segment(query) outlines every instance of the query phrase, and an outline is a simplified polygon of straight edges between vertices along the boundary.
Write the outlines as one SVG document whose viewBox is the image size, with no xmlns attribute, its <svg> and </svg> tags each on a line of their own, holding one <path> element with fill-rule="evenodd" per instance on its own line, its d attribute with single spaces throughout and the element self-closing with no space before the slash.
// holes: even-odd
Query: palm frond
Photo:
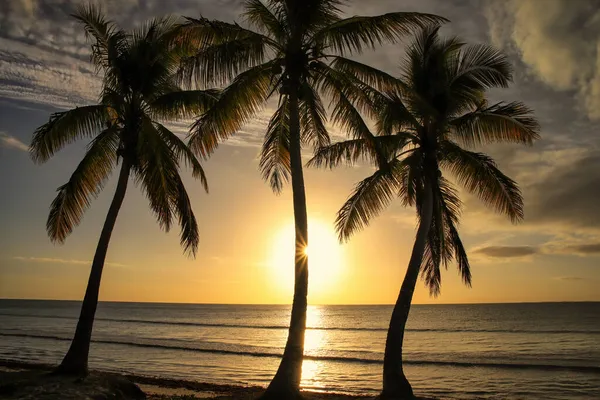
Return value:
<svg viewBox="0 0 600 400">
<path fill-rule="evenodd" d="M 360 52 L 367 48 L 373 48 L 386 42 L 396 42 L 402 37 L 407 35 L 416 29 L 425 27 L 431 24 L 440 24 L 448 21 L 445 18 L 430 14 L 407 12 L 398 12 L 375 16 L 356 16 L 341 20 L 330 25 L 316 33 L 312 39 L 313 43 L 322 48 L 331 48 L 341 55 Z"/>
<path fill-rule="evenodd" d="M 406 50 L 406 55 L 401 64 L 401 69 L 407 84 L 415 89 L 419 86 L 419 81 L 421 76 L 425 77 L 429 71 L 432 62 L 438 61 L 440 53 L 446 56 L 446 51 L 440 47 L 440 41 L 439 32 L 441 25 L 429 25 L 415 33 L 413 38 Z M 443 61 L 447 58 L 443 56 Z"/>
<path fill-rule="evenodd" d="M 288 34 L 288 29 L 284 20 L 281 19 L 282 15 L 275 10 L 273 11 L 268 8 L 261 0 L 246 0 L 244 3 L 244 10 L 243 17 L 252 25 L 264 34 L 272 36 L 274 39 L 280 43 L 284 42 Z"/>
<path fill-rule="evenodd" d="M 307 166 L 310 167 L 324 167 L 333 169 L 343 162 L 344 162 L 348 165 L 353 165 L 361 159 L 367 159 L 369 155 L 372 151 L 369 147 L 371 143 L 367 140 L 363 139 L 354 139 L 335 143 L 328 146 L 317 149 L 313 157 L 308 161 Z"/>
<path fill-rule="evenodd" d="M 225 140 L 241 128 L 264 104 L 274 87 L 272 67 L 274 63 L 270 62 L 251 69 L 241 74 L 226 88 L 222 91 L 217 102 L 199 119 L 193 125 L 190 130 L 190 147 L 197 154 L 207 157 L 216 149 L 220 140 Z"/>
<path fill-rule="evenodd" d="M 457 59 L 454 64 L 455 69 L 451 71 L 452 77 L 450 84 L 451 91 L 455 93 L 460 90 L 462 86 L 471 87 L 475 87 L 482 90 L 486 90 L 492 88 L 506 88 L 512 80 L 512 66 L 507 57 L 504 53 L 487 44 L 474 45 L 464 46 L 456 53 Z"/>
<path fill-rule="evenodd" d="M 154 17 L 136 27 L 133 31 L 132 36 L 134 42 L 145 42 L 146 45 L 159 46 L 164 49 L 172 48 L 174 38 L 173 37 L 176 33 L 178 18 L 168 15 L 166 16 Z M 168 52 L 161 55 L 164 56 L 168 56 Z"/>
<path fill-rule="evenodd" d="M 215 44 L 199 49 L 197 53 L 182 60 L 178 73 L 178 79 L 186 85 L 191 87 L 193 83 L 201 87 L 206 87 L 212 85 L 221 86 L 228 83 L 241 72 L 263 63 L 265 58 L 266 46 L 264 38 L 260 35 L 249 35 L 237 39 Z"/>
<path fill-rule="evenodd" d="M 363 139 L 371 143 L 365 148 L 371 151 L 370 157 L 377 160 L 377 165 L 382 167 L 386 164 L 388 160 L 386 156 L 375 144 L 375 136 L 371 131 L 361 114 L 357 106 L 366 111 L 372 111 L 373 107 L 368 96 L 357 83 L 344 77 L 341 73 L 325 66 L 321 66 L 321 77 L 319 85 L 326 94 L 331 100 L 331 118 L 332 122 L 348 132 L 349 136 L 355 139 Z"/>
<path fill-rule="evenodd" d="M 530 145 L 539 138 L 540 125 L 533 115 L 533 110 L 520 102 L 513 102 L 509 103 L 498 103 L 489 107 L 485 107 L 458 117 L 450 122 L 450 133 L 452 138 L 470 146 L 496 142 L 505 142 L 520 143 Z"/>
<path fill-rule="evenodd" d="M 400 183 L 398 191 L 398 196 L 401 201 L 403 206 L 417 206 L 418 214 L 420 214 L 420 202 L 416 199 L 421 197 L 424 184 L 424 178 L 423 153 L 420 148 L 416 148 L 408 155 L 402 159 L 402 162 L 405 167 L 399 171 L 398 179 Z"/>
<path fill-rule="evenodd" d="M 297 1 L 283 0 L 280 2 L 284 4 L 284 9 L 287 23 L 290 27 L 291 31 L 301 32 L 303 37 L 303 42 L 307 43 L 310 37 L 320 30 L 340 20 L 341 11 L 340 7 L 346 0 L 305 0 L 301 2 Z M 278 0 L 268 0 L 273 3 Z"/>
<path fill-rule="evenodd" d="M 455 188 L 445 178 L 441 177 L 433 185 L 434 198 L 433 205 L 433 217 L 428 236 L 426 249 L 421 268 L 421 275 L 430 291 L 430 295 L 437 297 L 441 292 L 441 265 L 447 269 L 449 264 L 455 259 L 458 264 L 458 268 L 466 285 L 470 285 L 471 278 L 468 260 L 456 227 L 460 218 L 462 203 Z"/>
<path fill-rule="evenodd" d="M 119 115 L 124 115 L 128 109 L 128 100 L 125 93 L 123 93 L 108 86 L 104 86 L 102 90 L 99 103 L 103 105 L 112 110 L 113 115 L 118 118 Z"/>
<path fill-rule="evenodd" d="M 514 223 L 523 220 L 523 199 L 520 190 L 515 182 L 500 171 L 492 158 L 482 153 L 468 151 L 449 141 L 443 141 L 440 146 L 440 165 L 449 169 L 466 189 L 475 194 L 487 205 L 493 208 L 498 212 L 507 215 Z"/>
<path fill-rule="evenodd" d="M 180 47 L 173 44 L 175 33 L 175 19 L 168 17 L 161 17 L 152 20 L 138 28 L 133 33 L 131 43 L 123 63 L 120 69 L 126 81 L 126 87 L 133 92 L 141 94 L 145 101 L 151 102 L 159 96 L 179 89 L 175 83 L 174 75 L 185 52 Z"/>
<path fill-rule="evenodd" d="M 192 208 L 190 200 L 184 185 L 178 173 L 173 176 L 174 191 L 171 195 L 171 200 L 172 208 L 178 217 L 180 228 L 181 226 L 180 241 L 181 245 L 188 256 L 195 257 L 197 252 L 199 241 L 199 237 L 198 224 Z"/>
<path fill-rule="evenodd" d="M 202 182 L 207 183 L 200 165 L 175 135 L 163 126 L 144 118 L 141 130 L 138 151 L 138 158 L 139 162 L 135 164 L 134 170 L 137 183 L 141 186 L 162 229 L 168 232 L 171 228 L 173 217 L 176 216 L 181 227 L 181 244 L 187 254 L 194 258 L 199 242 L 198 226 L 188 195 L 179 173 L 178 157 L 183 157 L 186 162 L 191 164 L 196 174 L 201 176 Z"/>
<path fill-rule="evenodd" d="M 390 168 L 377 170 L 374 174 L 357 184 L 352 194 L 338 212 L 335 223 L 336 228 L 340 241 L 347 241 L 351 235 L 369 225 L 371 219 L 380 214 L 389 204 L 395 196 L 399 189 L 399 182 L 398 177 L 406 165 L 400 161 L 395 160 L 390 163 Z"/>
<path fill-rule="evenodd" d="M 107 69 L 114 64 L 115 60 L 123 49 L 127 46 L 127 34 L 121 30 L 111 21 L 107 20 L 104 16 L 100 7 L 90 3 L 91 4 L 79 4 L 72 15 L 79 23 L 83 24 L 86 38 L 94 40 L 91 50 L 91 61 L 98 69 L 103 68 Z"/>
<path fill-rule="evenodd" d="M 378 96 L 375 101 L 374 107 L 377 111 L 376 127 L 377 131 L 380 135 L 392 135 L 398 132 L 410 129 L 414 130 L 419 128 L 421 124 L 406 106 L 401 96 L 394 93 L 390 93 L 387 95 Z M 413 138 L 417 139 L 416 134 Z"/>
<path fill-rule="evenodd" d="M 467 287 L 471 287 L 472 283 L 472 275 L 470 269 L 470 263 L 465 249 L 457 229 L 456 227 L 456 223 L 447 217 L 446 222 L 448 229 L 448 238 L 452 246 L 454 253 L 454 259 L 456 260 L 457 266 L 463 282 Z"/>
<path fill-rule="evenodd" d="M 134 165 L 133 170 L 137 183 L 145 194 L 152 210 L 161 228 L 168 232 L 172 224 L 172 207 L 171 200 L 177 190 L 174 186 L 178 172 L 178 164 L 173 150 L 163 139 L 150 119 L 145 118 L 142 122 L 136 155 L 137 161 Z"/>
<path fill-rule="evenodd" d="M 336 70 L 344 74 L 348 74 L 354 76 L 363 82 L 379 91 L 388 92 L 392 92 L 401 91 L 404 85 L 399 79 L 383 71 L 363 63 L 340 56 L 335 56 L 331 64 L 331 66 Z"/>
<path fill-rule="evenodd" d="M 439 219 L 434 218 L 430 228 L 420 269 L 421 276 L 432 297 L 437 297 L 441 292 L 441 273 L 440 266 L 442 262 L 442 256 L 440 252 L 444 247 L 440 240 L 444 238 L 440 234 L 445 227 L 438 225 Z"/>
<path fill-rule="evenodd" d="M 376 118 L 378 115 L 376 107 L 377 101 L 381 101 L 382 94 L 378 92 L 372 87 L 363 82 L 352 75 L 339 71 L 320 61 L 311 62 L 311 72 L 314 78 L 313 85 L 318 90 L 330 99 L 330 107 L 335 104 L 335 100 L 340 94 L 350 102 L 356 109 L 359 112 L 370 118 Z"/>
<path fill-rule="evenodd" d="M 186 166 L 192 168 L 192 175 L 195 179 L 199 178 L 206 192 L 208 193 L 208 181 L 202 166 L 199 161 L 184 141 L 179 138 L 178 136 L 163 125 L 157 122 L 153 122 L 155 128 L 161 137 L 161 138 L 170 148 L 177 160 L 183 160 Z"/>
<path fill-rule="evenodd" d="M 380 154 L 386 160 L 391 159 L 397 153 L 402 152 L 410 139 L 402 135 L 390 135 L 388 136 L 376 136 L 372 140 L 360 138 L 343 141 L 331 144 L 331 145 L 317 149 L 313 157 L 307 163 L 307 167 L 324 167 L 333 169 L 343 163 L 350 166 L 355 164 L 360 160 L 368 161 L 375 166 L 378 166 Z"/>
<path fill-rule="evenodd" d="M 300 99 L 299 106 L 301 129 L 301 138 L 304 143 L 312 144 L 316 148 L 320 148 L 329 145 L 331 141 L 325 125 L 326 119 L 326 112 L 322 102 L 321 98 L 315 88 L 305 81 L 300 91 L 302 95 Z"/>
<path fill-rule="evenodd" d="M 284 184 L 289 181 L 291 171 L 290 154 L 290 126 L 289 103 L 287 96 L 283 96 L 278 109 L 273 115 L 269 123 L 261 151 L 259 165 L 264 180 L 268 181 L 273 191 L 278 194 L 282 191 Z"/>
<path fill-rule="evenodd" d="M 202 17 L 197 18 L 185 17 L 186 22 L 180 25 L 178 29 L 178 42 L 185 43 L 200 50 L 216 45 L 249 37 L 261 37 L 264 42 L 274 50 L 281 50 L 281 46 L 276 41 L 269 37 L 243 27 L 236 23 L 232 23 L 216 20 L 212 20 Z"/>
<path fill-rule="evenodd" d="M 92 106 L 79 107 L 68 111 L 55 113 L 51 115 L 50 120 L 45 124 L 35 130 L 30 147 L 30 154 L 35 163 L 40 163 L 45 162 L 66 145 L 71 143 L 78 139 L 85 137 L 92 137 L 103 130 L 111 120 L 111 113 L 109 108 L 103 105 L 96 105 Z"/>
<path fill-rule="evenodd" d="M 196 117 L 205 112 L 218 101 L 219 90 L 210 89 L 208 90 L 190 90 L 188 91 L 178 90 L 167 93 L 155 99 L 149 106 L 151 115 L 155 118 L 170 120 L 186 119 Z"/>
<path fill-rule="evenodd" d="M 119 135 L 115 128 L 111 128 L 102 132 L 90 143 L 84 157 L 75 170 L 67 183 L 58 188 L 58 193 L 51 205 L 46 227 L 50 239 L 55 242 L 63 243 L 75 226 L 79 225 L 84 213 L 92 201 L 103 188 L 117 161 L 117 151 L 119 144 Z"/>
</svg>

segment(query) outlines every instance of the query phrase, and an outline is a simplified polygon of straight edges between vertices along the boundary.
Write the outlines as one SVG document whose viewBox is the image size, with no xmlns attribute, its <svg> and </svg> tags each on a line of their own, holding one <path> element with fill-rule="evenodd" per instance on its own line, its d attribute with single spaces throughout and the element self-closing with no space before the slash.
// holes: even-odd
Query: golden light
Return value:
<svg viewBox="0 0 600 400">
<path fill-rule="evenodd" d="M 310 247 L 308 246 L 307 245 L 304 249 L 304 255 L 309 256 L 310 254 Z"/>
<path fill-rule="evenodd" d="M 302 380 L 301 385 L 305 388 L 315 389 L 323 386 L 320 377 L 323 370 L 323 362 L 316 360 L 310 360 L 304 359 L 302 367 Z M 307 329 L 305 339 L 305 354 L 310 355 L 318 354 L 320 350 L 327 347 L 326 335 L 324 330 Z M 322 311 L 320 306 L 310 305 L 307 310 L 307 327 L 320 327 L 323 325 L 322 316 Z"/>
<path fill-rule="evenodd" d="M 332 226 L 315 219 L 310 219 L 308 223 L 309 227 L 309 244 L 302 252 L 308 257 L 309 271 L 309 294 L 317 294 L 325 292 L 339 280 L 342 271 L 343 257 L 343 252 Z M 277 279 L 279 285 L 292 290 L 294 278 L 294 250 L 295 231 L 293 223 L 289 223 L 276 234 L 273 241 L 269 265 L 273 270 L 275 279 Z"/>
</svg>

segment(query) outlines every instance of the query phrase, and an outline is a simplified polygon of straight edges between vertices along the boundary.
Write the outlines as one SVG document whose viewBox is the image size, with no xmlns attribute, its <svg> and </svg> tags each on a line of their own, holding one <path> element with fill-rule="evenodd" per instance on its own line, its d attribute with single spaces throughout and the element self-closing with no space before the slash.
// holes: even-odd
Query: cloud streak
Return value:
<svg viewBox="0 0 600 400">
<path fill-rule="evenodd" d="M 93 261 L 87 260 L 65 259 L 58 258 L 40 257 L 31 257 L 15 256 L 11 259 L 18 261 L 26 262 L 43 263 L 57 264 L 80 265 L 91 265 Z M 125 264 L 109 262 L 105 262 L 105 265 L 115 267 L 128 267 Z"/>
<path fill-rule="evenodd" d="M 573 282 L 578 281 L 583 281 L 584 279 L 584 278 L 576 276 L 558 276 L 560 277 L 555 277 L 552 279 L 563 281 L 569 281 Z"/>
<path fill-rule="evenodd" d="M 583 244 L 579 244 L 567 245 L 556 247 L 551 250 L 553 253 L 560 254 L 574 255 L 585 256 L 595 256 L 600 255 L 600 243 L 587 243 Z"/>
<path fill-rule="evenodd" d="M 521 258 L 531 256 L 539 253 L 539 249 L 535 247 L 531 246 L 488 246 L 476 249 L 472 252 L 475 254 L 480 254 L 490 258 Z"/>
<path fill-rule="evenodd" d="M 484 246 L 473 249 L 471 253 L 490 259 L 515 259 L 526 258 L 538 255 L 561 255 L 587 257 L 600 256 L 600 242 L 566 244 L 559 242 L 549 242 L 539 246 Z"/>
<path fill-rule="evenodd" d="M 0 146 L 18 150 L 25 152 L 28 152 L 29 146 L 22 142 L 18 139 L 4 132 L 0 132 Z"/>
</svg>

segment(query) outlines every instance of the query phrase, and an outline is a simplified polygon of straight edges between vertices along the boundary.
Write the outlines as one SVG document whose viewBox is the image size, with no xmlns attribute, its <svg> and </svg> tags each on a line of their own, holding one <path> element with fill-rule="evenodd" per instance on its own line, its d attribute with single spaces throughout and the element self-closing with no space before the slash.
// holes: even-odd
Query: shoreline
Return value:
<svg viewBox="0 0 600 400">
<path fill-rule="evenodd" d="M 141 387 L 148 396 L 149 400 L 169 399 L 173 396 L 194 396 L 189 399 L 199 398 L 238 399 L 254 399 L 266 389 L 260 386 L 219 384 L 153 376 L 136 375 L 132 374 L 101 370 L 90 370 L 90 372 L 102 374 L 108 376 L 125 378 Z M 0 359 L 0 374 L 8 372 L 23 370 L 47 371 L 52 369 L 55 365 L 50 364 Z M 318 392 L 303 390 L 303 394 L 307 400 L 360 400 L 373 399 L 375 395 L 351 395 L 333 392 Z"/>
</svg>

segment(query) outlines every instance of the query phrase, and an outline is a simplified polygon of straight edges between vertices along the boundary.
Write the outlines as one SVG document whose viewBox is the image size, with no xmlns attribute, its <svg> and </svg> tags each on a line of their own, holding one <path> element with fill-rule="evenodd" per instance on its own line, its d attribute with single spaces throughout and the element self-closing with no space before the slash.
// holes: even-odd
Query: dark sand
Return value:
<svg viewBox="0 0 600 400">
<path fill-rule="evenodd" d="M 242 386 L 213 384 L 182 380 L 94 371 L 84 381 L 71 378 L 58 378 L 47 375 L 52 366 L 41 364 L 14 362 L 0 359 L 0 399 L 46 399 L 50 400 L 59 399 L 115 399 L 133 400 L 141 398 L 135 387 L 127 382 L 133 382 L 139 386 L 150 400 L 179 400 L 206 399 L 229 400 L 250 400 L 258 398 L 265 388 L 254 386 Z M 372 397 L 351 396 L 332 393 L 319 393 L 304 391 L 302 396 L 307 400 L 347 400 L 372 399 Z"/>
</svg>

